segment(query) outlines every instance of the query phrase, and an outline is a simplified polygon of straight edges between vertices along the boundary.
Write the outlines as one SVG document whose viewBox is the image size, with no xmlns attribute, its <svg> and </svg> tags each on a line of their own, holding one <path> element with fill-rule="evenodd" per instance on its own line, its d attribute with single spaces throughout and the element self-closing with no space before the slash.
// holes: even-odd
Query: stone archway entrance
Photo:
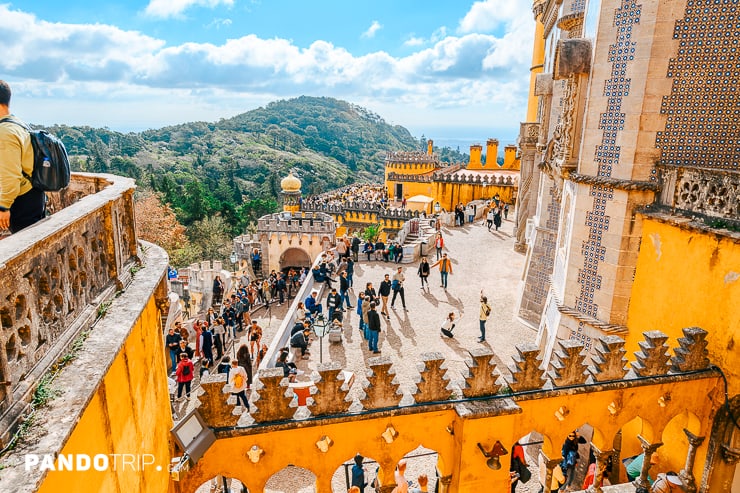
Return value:
<svg viewBox="0 0 740 493">
<path fill-rule="evenodd" d="M 279 263 L 281 272 L 289 268 L 311 267 L 311 259 L 308 253 L 304 249 L 292 247 L 287 249 L 281 254 Z"/>
</svg>

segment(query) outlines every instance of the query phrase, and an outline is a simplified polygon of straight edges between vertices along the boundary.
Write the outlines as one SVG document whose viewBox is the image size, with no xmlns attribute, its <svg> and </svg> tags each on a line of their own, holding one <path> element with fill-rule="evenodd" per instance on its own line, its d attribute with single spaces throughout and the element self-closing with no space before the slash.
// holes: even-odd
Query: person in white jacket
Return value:
<svg viewBox="0 0 740 493">
<path fill-rule="evenodd" d="M 248 384 L 248 378 L 246 372 L 243 367 L 239 366 L 238 361 L 235 359 L 231 361 L 231 368 L 228 377 L 228 382 L 231 386 L 231 394 L 236 396 L 237 404 L 238 406 L 241 402 L 247 412 L 249 410 L 249 403 L 246 395 L 246 391 Z"/>
</svg>

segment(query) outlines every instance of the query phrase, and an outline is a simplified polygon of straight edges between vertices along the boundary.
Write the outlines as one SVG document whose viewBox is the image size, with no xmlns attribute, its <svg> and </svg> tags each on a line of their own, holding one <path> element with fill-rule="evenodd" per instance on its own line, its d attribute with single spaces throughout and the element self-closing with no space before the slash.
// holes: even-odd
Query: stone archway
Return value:
<svg viewBox="0 0 740 493">
<path fill-rule="evenodd" d="M 294 267 L 311 267 L 311 259 L 309 254 L 301 248 L 292 247 L 287 249 L 281 254 L 279 264 L 280 270 L 283 271 L 287 268 Z"/>
</svg>

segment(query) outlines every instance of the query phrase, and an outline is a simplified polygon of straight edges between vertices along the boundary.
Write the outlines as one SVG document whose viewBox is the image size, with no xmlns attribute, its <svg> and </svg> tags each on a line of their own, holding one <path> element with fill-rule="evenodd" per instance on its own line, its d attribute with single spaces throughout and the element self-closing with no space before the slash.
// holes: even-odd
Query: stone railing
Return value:
<svg viewBox="0 0 740 493">
<path fill-rule="evenodd" d="M 500 172 L 495 175 L 456 175 L 444 173 L 435 173 L 433 176 L 434 181 L 455 183 L 472 184 L 481 184 L 503 186 L 518 186 L 519 178 L 519 172 L 512 170 L 510 173 Z"/>
<path fill-rule="evenodd" d="M 386 163 L 435 163 L 439 162 L 439 158 L 437 154 L 428 154 L 427 152 L 417 151 L 389 151 L 386 155 Z"/>
<path fill-rule="evenodd" d="M 574 340 L 561 340 L 549 368 L 542 368 L 540 349 L 533 343 L 517 345 L 517 354 L 510 368 L 511 377 L 507 379 L 497 372 L 495 362 L 498 358 L 492 350 L 481 348 L 469 350 L 468 371 L 459 390 L 462 400 L 505 396 L 515 399 L 532 399 L 540 397 L 553 397 L 547 393 L 567 388 L 567 394 L 596 392 L 601 386 L 620 388 L 632 385 L 646 385 L 646 379 L 655 378 L 652 383 L 661 384 L 672 378 L 676 381 L 686 380 L 686 374 L 702 375 L 703 379 L 711 371 L 707 351 L 706 330 L 694 327 L 686 328 L 673 357 L 668 354 L 670 348 L 665 344 L 668 336 L 659 331 L 644 332 L 645 340 L 628 368 L 623 339 L 617 336 L 605 336 L 598 340 L 595 357 L 592 366 L 585 363 L 587 353 L 583 344 Z M 262 365 L 258 373 L 256 408 L 251 414 L 256 423 L 299 419 L 294 416 L 296 408 L 281 369 L 272 368 L 274 361 Z M 390 357 L 375 357 L 368 360 L 367 382 L 362 384 L 365 395 L 358 402 L 364 411 L 398 407 L 405 394 L 395 379 Z M 410 392 L 415 404 L 448 402 L 455 387 L 445 369 L 442 353 L 422 353 L 417 387 Z M 340 415 L 347 412 L 353 402 L 338 398 L 334 391 L 329 392 L 342 377 L 337 375 L 336 369 L 342 369 L 335 363 L 323 364 L 318 371 L 320 376 L 312 392 L 313 402 L 308 404 L 308 410 L 319 409 L 314 415 Z M 227 413 L 208 408 L 203 416 L 211 427 L 218 428 L 235 424 L 222 421 Z M 220 385 L 204 386 L 207 394 L 213 392 L 219 397 L 222 407 L 228 407 L 222 396 L 223 381 Z M 289 327 L 281 327 L 281 332 L 290 331 Z M 277 344 L 273 343 L 272 351 L 282 343 Z M 204 400 L 212 399 L 207 395 Z"/>
<path fill-rule="evenodd" d="M 431 175 L 419 175 L 390 172 L 388 175 L 388 180 L 391 181 L 417 182 L 422 183 L 431 183 L 433 180 Z"/>
<path fill-rule="evenodd" d="M 659 169 L 662 188 L 659 199 L 660 205 L 683 211 L 689 214 L 697 214 L 707 217 L 740 222 L 740 171 L 724 170 L 693 167 L 680 167 L 661 165 Z"/>
<path fill-rule="evenodd" d="M 266 232 L 303 233 L 329 233 L 333 235 L 335 228 L 334 220 L 329 215 L 315 212 L 308 214 L 293 214 L 284 212 L 264 216 L 258 220 L 257 227 L 258 233 Z"/>
<path fill-rule="evenodd" d="M 69 187 L 61 193 L 50 194 L 54 214 L 40 222 L 0 241 L 0 319 L 2 323 L 0 361 L 0 429 L 5 434 L 24 409 L 39 378 L 65 351 L 78 334 L 96 316 L 99 305 L 130 281 L 130 267 L 138 261 L 133 202 L 134 180 L 111 175 L 95 175 L 74 173 Z"/>
<path fill-rule="evenodd" d="M 325 283 L 316 283 L 310 271 L 316 266 L 321 264 L 321 255 L 317 255 L 306 278 L 296 294 L 272 341 L 268 346 L 268 350 L 259 368 L 262 369 L 273 368 L 281 348 L 289 346 L 291 329 L 296 324 L 296 309 L 299 302 L 303 302 L 310 294 L 313 291 L 317 291 L 317 300 L 320 304 L 326 287 Z"/>
</svg>

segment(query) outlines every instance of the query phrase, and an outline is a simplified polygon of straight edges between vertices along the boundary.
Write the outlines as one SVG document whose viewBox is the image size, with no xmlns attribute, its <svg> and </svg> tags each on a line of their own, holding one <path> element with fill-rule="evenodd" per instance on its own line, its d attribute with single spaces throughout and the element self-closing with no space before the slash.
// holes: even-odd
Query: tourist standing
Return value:
<svg viewBox="0 0 740 493">
<path fill-rule="evenodd" d="M 430 272 L 430 265 L 428 262 L 426 257 L 422 257 L 417 273 L 421 280 L 421 289 L 424 289 L 424 285 L 426 282 L 427 288 L 429 288 L 428 279 Z"/>
<path fill-rule="evenodd" d="M 392 287 L 392 283 L 389 274 L 385 274 L 383 281 L 380 284 L 378 291 L 382 301 L 381 314 L 385 315 L 388 320 L 390 317 L 388 313 L 387 302 L 391 292 Z"/>
<path fill-rule="evenodd" d="M 444 240 L 440 231 L 436 235 L 435 241 L 436 257 L 438 261 L 441 257 L 444 246 Z"/>
<path fill-rule="evenodd" d="M 381 329 L 380 318 L 376 310 L 376 303 L 370 303 L 367 315 L 368 331 L 368 336 L 369 350 L 375 354 L 379 354 L 378 345 L 379 334 Z"/>
<path fill-rule="evenodd" d="M 179 361 L 176 372 L 176 380 L 178 384 L 177 397 L 178 402 L 182 397 L 182 392 L 184 388 L 188 400 L 190 399 L 191 387 L 191 383 L 194 377 L 194 367 L 191 360 L 188 357 L 187 353 L 181 353 L 179 356 Z"/>
<path fill-rule="evenodd" d="M 489 232 L 490 231 L 493 225 L 494 221 L 494 213 L 493 208 L 492 208 L 488 210 L 486 217 L 487 228 Z"/>
<path fill-rule="evenodd" d="M 440 266 L 439 267 L 441 278 L 441 283 L 440 287 L 443 287 L 446 291 L 447 285 L 448 275 L 453 273 L 452 270 L 452 266 L 451 262 L 446 253 L 444 253 L 441 258 L 430 267 Z"/>
<path fill-rule="evenodd" d="M 352 467 L 352 475 L 351 486 L 357 487 L 357 488 L 360 493 L 364 493 L 364 490 L 367 485 L 367 481 L 365 479 L 365 471 L 363 465 L 364 457 L 358 453 L 354 458 L 354 464 Z"/>
<path fill-rule="evenodd" d="M 212 290 L 213 294 L 213 305 L 219 305 L 221 304 L 224 292 L 224 283 L 218 275 L 214 278 Z"/>
<path fill-rule="evenodd" d="M 176 332 L 174 327 L 171 327 L 168 331 L 165 342 L 168 348 L 170 353 L 171 363 L 171 371 L 175 372 L 178 364 L 179 348 L 179 343 L 182 338 L 180 334 Z"/>
<path fill-rule="evenodd" d="M 346 270 L 340 274 L 340 303 L 339 305 L 340 309 L 344 307 L 345 303 L 347 308 L 352 308 L 348 292 L 349 288 L 349 284 L 348 275 Z"/>
<path fill-rule="evenodd" d="M 391 300 L 391 308 L 394 309 L 395 300 L 399 294 L 401 299 L 402 305 L 404 310 L 407 310 L 405 302 L 405 293 L 403 284 L 405 280 L 402 267 L 398 267 L 397 270 L 392 279 L 393 296 Z"/>
<path fill-rule="evenodd" d="M 491 309 L 490 305 L 488 303 L 487 297 L 481 294 L 480 301 L 480 311 L 479 316 L 480 332 L 480 336 L 477 342 L 486 342 L 486 324 L 488 316 L 490 315 Z"/>
<path fill-rule="evenodd" d="M 29 178 L 32 174 L 34 163 L 34 153 L 29 132 L 26 125 L 11 114 L 9 108 L 11 97 L 11 89 L 7 82 L 0 80 L 0 119 L 6 120 L 0 124 L 0 229 L 9 229 L 11 233 L 15 233 L 39 221 L 45 217 L 46 196 L 43 190 L 34 188 Z"/>
<path fill-rule="evenodd" d="M 249 411 L 249 403 L 246 395 L 247 383 L 248 380 L 246 372 L 243 367 L 239 365 L 237 360 L 231 360 L 231 368 L 229 372 L 228 379 L 229 384 L 232 385 L 231 394 L 236 396 L 236 406 L 243 405 L 246 411 Z"/>
</svg>

